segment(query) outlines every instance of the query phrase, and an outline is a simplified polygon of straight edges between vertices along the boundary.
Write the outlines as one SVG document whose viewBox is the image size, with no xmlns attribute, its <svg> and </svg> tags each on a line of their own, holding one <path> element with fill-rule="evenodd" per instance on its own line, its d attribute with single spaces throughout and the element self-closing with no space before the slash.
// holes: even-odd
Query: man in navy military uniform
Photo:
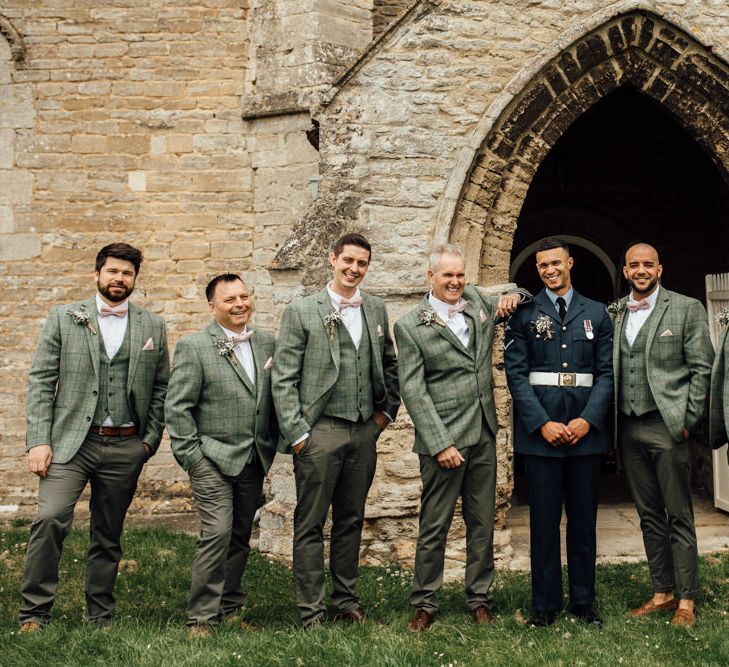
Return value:
<svg viewBox="0 0 729 667">
<path fill-rule="evenodd" d="M 511 318 L 505 337 L 505 367 L 515 410 L 514 439 L 515 451 L 524 457 L 529 494 L 532 586 L 532 616 L 528 625 L 535 627 L 551 626 L 563 605 L 560 547 L 560 525 L 563 497 L 567 519 L 567 550 L 570 610 L 588 624 L 602 625 L 602 620 L 595 609 L 596 522 L 599 480 L 602 457 L 607 448 L 606 417 L 613 391 L 612 354 L 612 326 L 604 305 L 585 298 L 572 288 L 570 273 L 573 263 L 568 244 L 558 239 L 545 239 L 536 250 L 536 267 L 545 289 Z"/>
</svg>

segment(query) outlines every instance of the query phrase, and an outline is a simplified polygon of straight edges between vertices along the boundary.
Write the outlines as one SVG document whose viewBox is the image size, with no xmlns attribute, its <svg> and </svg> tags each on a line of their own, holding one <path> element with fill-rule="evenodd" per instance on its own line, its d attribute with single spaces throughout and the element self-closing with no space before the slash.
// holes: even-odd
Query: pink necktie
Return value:
<svg viewBox="0 0 729 667">
<path fill-rule="evenodd" d="M 99 312 L 100 317 L 104 318 L 105 317 L 113 316 L 117 317 L 122 318 L 126 316 L 128 311 L 128 306 L 122 306 L 117 309 L 111 308 L 107 306 L 103 306 Z"/>
<path fill-rule="evenodd" d="M 348 307 L 357 308 L 361 306 L 362 300 L 362 296 L 355 296 L 350 299 L 345 298 L 341 298 L 340 303 L 340 310 L 343 310 Z"/>
<path fill-rule="evenodd" d="M 627 302 L 627 307 L 630 312 L 636 312 L 640 310 L 646 309 L 650 309 L 651 305 L 647 300 L 648 299 L 644 299 L 639 301 L 635 301 L 631 300 Z"/>
<path fill-rule="evenodd" d="M 235 335 L 229 339 L 231 340 L 239 344 L 239 343 L 247 341 L 253 336 L 254 331 L 247 331 L 240 334 Z"/>
<path fill-rule="evenodd" d="M 454 305 L 448 307 L 448 315 L 449 319 L 458 313 L 462 313 L 465 308 L 467 304 L 467 301 L 461 299 Z"/>
</svg>

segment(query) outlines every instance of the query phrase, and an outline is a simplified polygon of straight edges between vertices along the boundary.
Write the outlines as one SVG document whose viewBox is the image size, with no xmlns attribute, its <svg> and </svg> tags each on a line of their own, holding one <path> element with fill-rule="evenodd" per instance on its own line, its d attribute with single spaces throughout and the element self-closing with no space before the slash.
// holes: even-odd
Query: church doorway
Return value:
<svg viewBox="0 0 729 667">
<path fill-rule="evenodd" d="M 705 274 L 729 271 L 729 189 L 711 159 L 678 122 L 653 100 L 624 85 L 598 101 L 566 130 L 539 166 L 529 188 L 517 222 L 511 256 L 510 279 L 534 292 L 542 288 L 534 267 L 534 248 L 541 239 L 556 234 L 570 243 L 575 261 L 572 277 L 575 289 L 591 298 L 605 303 L 628 292 L 622 273 L 624 249 L 634 240 L 644 240 L 657 246 L 664 269 L 663 285 L 705 302 Z M 628 495 L 621 477 L 615 477 L 615 455 L 611 452 L 604 467 L 602 500 L 625 500 Z M 514 495 L 517 502 L 525 498 L 522 466 L 517 455 L 514 462 Z"/>
</svg>

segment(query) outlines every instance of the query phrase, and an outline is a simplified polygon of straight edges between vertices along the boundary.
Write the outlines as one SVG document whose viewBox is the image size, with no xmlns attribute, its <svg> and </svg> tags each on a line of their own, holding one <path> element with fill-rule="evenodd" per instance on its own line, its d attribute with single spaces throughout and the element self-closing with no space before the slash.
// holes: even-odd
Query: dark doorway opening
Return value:
<svg viewBox="0 0 729 667">
<path fill-rule="evenodd" d="M 663 266 L 663 286 L 705 302 L 705 274 L 729 271 L 729 190 L 718 168 L 688 132 L 660 105 L 626 85 L 607 95 L 573 123 L 547 155 L 532 181 L 519 218 L 512 250 L 512 278 L 531 289 L 542 289 L 534 268 L 533 255 L 524 257 L 529 248 L 546 236 L 568 236 L 581 241 L 582 245 L 572 243 L 574 258 L 573 285 L 582 294 L 605 303 L 628 292 L 622 273 L 624 248 L 632 242 L 640 239 L 657 246 Z M 628 499 L 622 479 L 614 475 L 614 453 L 606 464 L 601 498 Z M 521 462 L 515 456 L 515 501 L 526 500 Z M 612 277 L 607 266 L 611 263 L 614 269 Z"/>
</svg>

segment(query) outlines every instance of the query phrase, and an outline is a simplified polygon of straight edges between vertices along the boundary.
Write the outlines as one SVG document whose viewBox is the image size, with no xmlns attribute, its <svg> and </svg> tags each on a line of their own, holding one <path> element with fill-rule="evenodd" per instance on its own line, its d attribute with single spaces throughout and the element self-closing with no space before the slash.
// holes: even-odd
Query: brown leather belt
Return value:
<svg viewBox="0 0 729 667">
<path fill-rule="evenodd" d="M 128 437 L 137 433 L 137 428 L 135 425 L 118 427 L 114 426 L 102 426 L 92 425 L 90 428 L 90 432 L 103 436 L 114 437 Z"/>
</svg>

